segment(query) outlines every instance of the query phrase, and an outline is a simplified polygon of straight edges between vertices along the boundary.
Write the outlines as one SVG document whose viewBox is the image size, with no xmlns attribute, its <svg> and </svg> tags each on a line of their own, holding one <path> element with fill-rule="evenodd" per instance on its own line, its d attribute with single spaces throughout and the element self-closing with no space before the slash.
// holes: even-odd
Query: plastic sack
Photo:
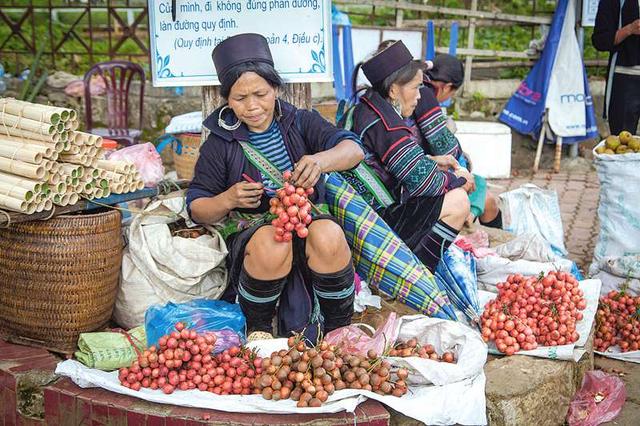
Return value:
<svg viewBox="0 0 640 426">
<path fill-rule="evenodd" d="M 354 324 L 336 329 L 327 334 L 325 337 L 326 342 L 340 347 L 343 352 L 365 356 L 369 350 L 373 350 L 378 354 L 382 354 L 386 349 L 394 344 L 398 335 L 400 322 L 397 318 L 395 312 L 391 312 L 385 324 L 377 330 L 365 324 Z M 371 336 L 364 331 L 360 327 L 367 328 L 372 334 Z"/>
<path fill-rule="evenodd" d="M 132 362 L 136 360 L 139 353 L 145 350 L 147 346 L 144 328 L 141 326 L 133 329 L 128 332 L 122 331 L 81 333 L 78 342 L 78 349 L 73 356 L 88 367 L 108 371 L 130 366 Z"/>
<path fill-rule="evenodd" d="M 534 233 L 541 236 L 563 255 L 567 254 L 563 239 L 564 235 L 560 209 L 556 192 L 549 190 L 544 190 L 532 184 L 526 184 L 515 190 L 500 195 L 503 205 L 504 229 L 517 235 Z"/>
<path fill-rule="evenodd" d="M 151 187 L 155 186 L 163 179 L 164 173 L 164 168 L 160 155 L 152 143 L 145 143 L 130 146 L 113 152 L 108 156 L 108 160 L 116 160 L 133 162 L 143 181 L 146 187 Z"/>
<path fill-rule="evenodd" d="M 189 223 L 182 192 L 178 192 L 172 197 L 154 201 L 144 210 L 144 214 L 136 214 L 127 234 L 129 244 L 123 252 L 122 269 L 113 316 L 115 320 L 121 327 L 129 329 L 143 324 L 145 312 L 149 306 L 168 302 L 181 303 L 200 298 L 216 299 L 221 296 L 227 286 L 227 272 L 225 264 L 227 249 L 225 242 L 216 230 L 209 229 L 211 235 L 203 235 L 197 238 L 186 238 L 172 235 L 168 225 L 183 217 Z"/>
<path fill-rule="evenodd" d="M 245 318 L 239 305 L 217 300 L 198 299 L 185 303 L 168 303 L 164 305 L 154 305 L 147 309 L 145 316 L 145 327 L 147 339 L 149 345 L 157 344 L 159 338 L 175 330 L 174 326 L 178 322 L 184 323 L 186 328 L 201 332 L 214 332 L 219 340 L 223 338 L 223 342 L 216 342 L 215 352 L 219 352 L 239 343 L 229 332 L 234 332 L 243 342 L 245 338 Z"/>
<path fill-rule="evenodd" d="M 518 235 L 514 240 L 508 242 L 495 247 L 495 251 L 499 256 L 513 260 L 525 260 L 539 262 L 554 262 L 561 258 L 552 250 L 550 245 L 541 235 L 534 233 Z"/>
<path fill-rule="evenodd" d="M 570 404 L 567 416 L 567 422 L 569 426 L 596 426 L 603 423 L 611 421 L 619 415 L 625 402 L 627 393 L 624 382 L 618 377 L 604 373 L 603 371 L 596 370 L 594 371 L 589 371 L 585 374 L 581 388 L 574 396 Z"/>
<path fill-rule="evenodd" d="M 541 273 L 545 274 L 551 271 L 556 271 L 571 272 L 573 268 L 573 262 L 566 259 L 559 259 L 553 262 L 539 262 L 524 260 L 519 260 L 513 261 L 504 257 L 494 256 L 489 256 L 480 259 L 476 259 L 476 264 L 478 287 L 488 291 L 497 292 L 495 285 L 500 282 L 504 282 L 509 275 L 519 273 L 526 276 L 536 276 Z"/>
<path fill-rule="evenodd" d="M 606 257 L 616 257 L 640 253 L 640 217 L 637 212 L 637 208 L 640 204 L 640 191 L 636 183 L 640 164 L 640 153 L 619 155 L 599 154 L 594 150 L 594 162 L 600 182 L 600 198 L 598 210 L 598 215 L 600 223 L 600 231 L 599 238 L 594 251 L 594 257 L 591 272 L 594 274 Z M 601 142 L 598 146 L 602 146 L 605 142 Z"/>
<path fill-rule="evenodd" d="M 423 315 L 401 317 L 398 337 L 398 341 L 406 341 L 415 337 L 421 345 L 432 344 L 439 355 L 446 351 L 454 352 L 456 363 L 446 363 L 418 357 L 392 357 L 388 358 L 392 365 L 398 367 L 406 367 L 409 371 L 408 384 L 422 385 L 431 384 L 441 386 L 473 378 L 483 373 L 483 369 L 487 358 L 487 346 L 483 341 L 479 333 L 471 328 L 459 322 L 427 317 Z"/>
</svg>

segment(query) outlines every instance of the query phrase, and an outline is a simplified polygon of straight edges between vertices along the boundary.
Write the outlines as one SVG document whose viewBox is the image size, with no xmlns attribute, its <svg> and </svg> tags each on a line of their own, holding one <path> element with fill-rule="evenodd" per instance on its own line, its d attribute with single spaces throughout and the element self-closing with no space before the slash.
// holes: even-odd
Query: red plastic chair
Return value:
<svg viewBox="0 0 640 426">
<path fill-rule="evenodd" d="M 84 75 L 85 97 L 85 120 L 87 132 L 115 140 L 126 146 L 136 144 L 142 132 L 143 108 L 145 77 L 144 71 L 140 65 L 126 61 L 116 60 L 96 64 Z M 105 84 L 107 103 L 107 128 L 94 128 L 94 121 L 92 115 L 92 96 L 90 90 L 90 81 L 94 75 L 100 76 Z M 137 74 L 140 78 L 139 109 L 139 128 L 129 128 L 129 97 L 131 82 Z"/>
</svg>

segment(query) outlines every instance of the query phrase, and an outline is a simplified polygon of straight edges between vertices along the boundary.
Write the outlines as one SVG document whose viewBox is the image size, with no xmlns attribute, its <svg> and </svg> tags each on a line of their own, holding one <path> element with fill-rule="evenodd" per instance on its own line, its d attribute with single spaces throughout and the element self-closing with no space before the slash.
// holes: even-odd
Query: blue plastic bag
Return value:
<svg viewBox="0 0 640 426">
<path fill-rule="evenodd" d="M 145 317 L 145 329 L 149 346 L 157 344 L 159 338 L 175 330 L 174 327 L 177 322 L 183 322 L 186 328 L 195 330 L 197 332 L 216 332 L 218 339 L 214 352 L 222 351 L 235 344 L 240 344 L 245 340 L 246 326 L 245 318 L 239 305 L 218 300 L 198 299 L 186 303 L 176 304 L 171 302 L 164 305 L 153 305 L 146 310 Z M 227 331 L 234 331 L 239 338 L 235 339 Z M 223 329 L 225 332 L 220 333 Z"/>
</svg>

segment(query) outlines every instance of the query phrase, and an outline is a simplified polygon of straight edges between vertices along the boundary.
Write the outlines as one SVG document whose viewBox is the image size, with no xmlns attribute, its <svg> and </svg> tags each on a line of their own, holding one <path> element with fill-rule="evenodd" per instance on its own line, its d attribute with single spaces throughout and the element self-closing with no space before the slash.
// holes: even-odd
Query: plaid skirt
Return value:
<svg viewBox="0 0 640 426">
<path fill-rule="evenodd" d="M 444 199 L 444 195 L 433 197 L 420 197 L 412 198 L 401 204 L 394 204 L 379 211 L 381 217 L 405 243 L 412 251 L 416 248 L 424 236 L 428 233 L 439 218 L 441 213 Z"/>
</svg>

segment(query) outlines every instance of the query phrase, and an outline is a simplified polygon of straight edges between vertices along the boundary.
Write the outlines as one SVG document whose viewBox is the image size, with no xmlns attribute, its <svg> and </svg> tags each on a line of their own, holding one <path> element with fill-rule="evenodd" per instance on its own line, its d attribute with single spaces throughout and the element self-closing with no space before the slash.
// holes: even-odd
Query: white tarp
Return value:
<svg viewBox="0 0 640 426">
<path fill-rule="evenodd" d="M 579 361 L 585 352 L 584 347 L 588 339 L 595 317 L 597 309 L 601 286 L 601 280 L 591 279 L 589 280 L 580 281 L 579 288 L 583 290 L 587 305 L 586 309 L 582 311 L 583 315 L 583 319 L 576 324 L 576 330 L 579 334 L 579 340 L 572 344 L 552 347 L 546 346 L 539 346 L 536 350 L 518 352 L 519 355 L 527 355 L 545 358 L 565 360 Z M 486 303 L 495 298 L 497 294 L 480 290 L 478 296 L 483 311 Z M 495 347 L 495 343 L 491 342 L 489 348 L 489 352 L 495 354 L 499 353 Z"/>
<path fill-rule="evenodd" d="M 235 395 L 222 396 L 196 390 L 178 391 L 166 396 L 161 390 L 143 389 L 139 391 L 134 391 L 123 386 L 118 381 L 117 372 L 106 372 L 89 368 L 74 360 L 67 360 L 57 365 L 56 374 L 68 377 L 81 388 L 98 387 L 118 393 L 158 403 L 244 413 L 276 413 L 280 414 L 297 413 L 333 413 L 343 411 L 354 412 L 357 405 L 369 398 L 377 400 L 399 412 L 430 425 L 447 425 L 452 424 L 475 425 L 487 424 L 485 400 L 485 376 L 482 370 L 474 377 L 443 386 L 411 386 L 408 393 L 400 398 L 392 396 L 382 396 L 375 393 L 359 390 L 344 390 L 335 392 L 321 408 L 296 408 L 296 402 L 290 400 L 272 401 L 263 399 L 260 395 L 239 396 Z M 253 342 L 253 346 L 260 350 L 261 356 L 268 356 L 271 352 L 286 348 L 286 339 L 273 339 L 275 340 Z"/>
</svg>

